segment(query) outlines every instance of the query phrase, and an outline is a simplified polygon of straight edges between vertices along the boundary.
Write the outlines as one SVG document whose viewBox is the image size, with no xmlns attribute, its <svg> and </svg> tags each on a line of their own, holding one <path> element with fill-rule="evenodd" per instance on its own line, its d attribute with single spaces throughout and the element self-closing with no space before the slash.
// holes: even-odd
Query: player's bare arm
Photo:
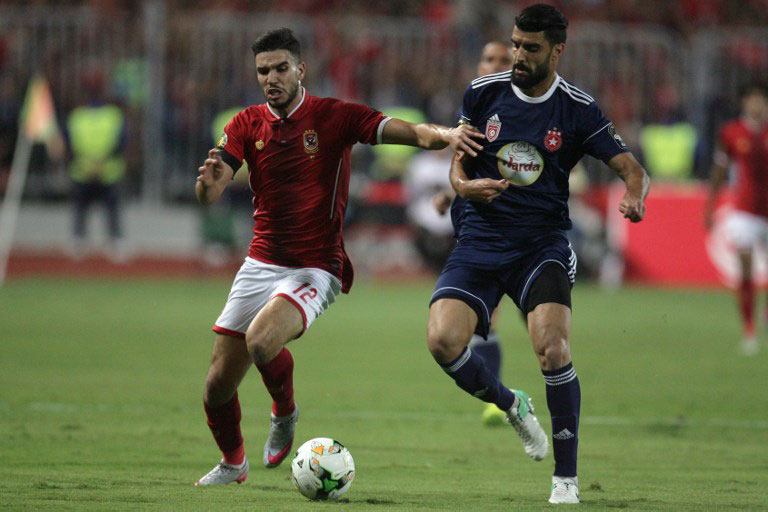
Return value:
<svg viewBox="0 0 768 512">
<path fill-rule="evenodd" d="M 618 154 L 609 160 L 608 164 L 618 175 L 625 182 L 626 192 L 623 198 L 619 204 L 619 210 L 623 216 L 633 222 L 639 222 L 643 219 L 646 207 L 644 201 L 648 194 L 650 183 L 649 177 L 644 169 L 631 153 L 627 152 Z"/>
<path fill-rule="evenodd" d="M 728 158 L 722 148 L 718 145 L 715 151 L 715 159 L 712 166 L 709 183 L 709 192 L 706 204 L 704 210 L 704 222 L 708 230 L 712 228 L 714 221 L 714 211 L 717 198 L 719 192 L 728 175 L 728 167 L 729 163 Z"/>
<path fill-rule="evenodd" d="M 490 203 L 509 187 L 510 183 L 504 179 L 495 180 L 489 178 L 469 179 L 463 167 L 463 158 L 459 153 L 453 155 L 450 171 L 450 181 L 453 188 L 460 197 L 468 200 L 486 203 Z"/>
<path fill-rule="evenodd" d="M 218 201 L 224 190 L 231 181 L 234 175 L 234 170 L 220 158 L 218 149 L 214 148 L 208 152 L 208 157 L 204 162 L 202 166 L 198 169 L 199 173 L 195 187 L 196 196 L 199 202 L 205 205 L 212 204 Z"/>
<path fill-rule="evenodd" d="M 482 139 L 486 137 L 475 128 L 469 125 L 462 125 L 452 128 L 439 125 L 424 123 L 416 124 L 393 118 L 384 127 L 382 134 L 382 142 L 388 144 L 398 144 L 409 145 L 432 150 L 442 149 L 449 146 L 457 153 L 462 154 L 466 153 L 474 157 L 484 147 L 474 139 Z"/>
</svg>

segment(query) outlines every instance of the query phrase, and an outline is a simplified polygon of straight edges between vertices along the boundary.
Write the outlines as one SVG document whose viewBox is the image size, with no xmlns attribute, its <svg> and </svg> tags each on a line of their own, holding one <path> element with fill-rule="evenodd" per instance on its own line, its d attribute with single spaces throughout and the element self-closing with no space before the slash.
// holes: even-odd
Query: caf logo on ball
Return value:
<svg viewBox="0 0 768 512">
<path fill-rule="evenodd" d="M 544 168 L 544 161 L 541 155 L 535 146 L 527 142 L 520 141 L 504 145 L 497 153 L 497 166 L 500 173 L 504 178 L 512 184 L 518 186 L 528 186 L 535 182 L 541 174 Z"/>
</svg>

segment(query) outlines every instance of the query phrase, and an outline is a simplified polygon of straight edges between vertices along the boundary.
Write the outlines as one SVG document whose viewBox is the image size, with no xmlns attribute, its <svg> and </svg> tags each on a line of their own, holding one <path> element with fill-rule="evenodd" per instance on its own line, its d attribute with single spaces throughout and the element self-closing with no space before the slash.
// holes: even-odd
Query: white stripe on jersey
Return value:
<svg viewBox="0 0 768 512">
<path fill-rule="evenodd" d="M 592 102 L 589 101 L 582 97 L 577 96 L 568 89 L 564 84 L 565 83 L 561 81 L 558 87 L 565 92 L 575 101 L 586 105 L 590 105 Z"/>
<path fill-rule="evenodd" d="M 572 84 L 564 80 L 560 81 L 573 93 L 577 95 L 581 96 L 591 102 L 595 101 L 593 97 L 578 88 Z"/>
<path fill-rule="evenodd" d="M 341 168 L 343 160 L 343 156 L 339 162 L 336 175 L 334 187 L 332 197 L 332 201 L 330 215 L 329 219 L 331 220 L 333 219 L 335 204 L 336 195 Z"/>
<path fill-rule="evenodd" d="M 608 123 L 588 137 L 584 140 L 584 144 L 585 143 L 590 139 L 612 124 L 613 123 L 609 122 Z"/>
<path fill-rule="evenodd" d="M 501 78 L 511 77 L 511 70 L 504 71 L 490 74 L 489 74 L 475 79 L 471 81 L 471 85 L 475 86 L 474 85 L 486 82 L 487 81 L 492 81 Z"/>
<path fill-rule="evenodd" d="M 506 82 L 511 83 L 510 76 L 507 76 L 485 81 L 486 82 L 479 83 L 475 85 L 472 85 L 472 89 L 476 89 L 482 87 L 483 87 L 491 83 L 500 82 Z"/>
</svg>

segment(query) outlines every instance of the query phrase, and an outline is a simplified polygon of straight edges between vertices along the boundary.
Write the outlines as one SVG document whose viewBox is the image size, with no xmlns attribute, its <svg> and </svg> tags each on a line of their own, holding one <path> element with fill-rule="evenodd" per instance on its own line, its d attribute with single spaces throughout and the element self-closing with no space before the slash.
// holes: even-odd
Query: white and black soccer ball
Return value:
<svg viewBox="0 0 768 512">
<path fill-rule="evenodd" d="M 347 448 L 337 441 L 330 438 L 320 437 L 309 440 L 299 447 L 291 463 L 292 481 L 297 490 L 306 497 L 313 500 L 335 500 L 344 495 L 350 488 L 355 476 L 355 465 L 351 454 Z"/>
</svg>

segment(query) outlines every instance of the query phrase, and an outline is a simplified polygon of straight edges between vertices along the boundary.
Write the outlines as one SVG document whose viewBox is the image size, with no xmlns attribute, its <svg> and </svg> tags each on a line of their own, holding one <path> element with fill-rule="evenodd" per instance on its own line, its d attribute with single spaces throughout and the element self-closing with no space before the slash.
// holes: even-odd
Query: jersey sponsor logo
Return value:
<svg viewBox="0 0 768 512">
<path fill-rule="evenodd" d="M 544 168 L 544 161 L 542 156 L 535 146 L 527 142 L 520 141 L 504 145 L 497 153 L 497 166 L 500 174 L 512 184 L 518 186 L 527 186 L 533 184 L 540 176 Z"/>
<path fill-rule="evenodd" d="M 263 140 L 259 140 L 255 142 L 255 148 L 258 150 L 262 150 L 265 146 L 265 144 Z"/>
<path fill-rule="evenodd" d="M 554 152 L 558 150 L 562 145 L 562 133 L 555 128 L 549 129 L 544 139 L 545 148 L 550 152 Z"/>
<path fill-rule="evenodd" d="M 314 130 L 306 130 L 303 135 L 303 139 L 304 149 L 306 153 L 311 154 L 315 153 L 319 150 L 318 133 Z"/>
<path fill-rule="evenodd" d="M 612 122 L 608 127 L 608 133 L 612 136 L 614 140 L 620 148 L 624 149 L 628 148 L 622 137 L 617 133 L 613 124 Z"/>
<path fill-rule="evenodd" d="M 226 145 L 228 141 L 228 138 L 226 133 L 222 133 L 222 134 L 217 143 L 216 146 L 217 149 L 223 149 Z"/>
<path fill-rule="evenodd" d="M 501 127 L 501 122 L 498 116 L 498 114 L 494 114 L 491 118 L 488 119 L 486 126 L 485 134 L 487 141 L 491 142 L 495 141 L 499 135 Z"/>
</svg>

